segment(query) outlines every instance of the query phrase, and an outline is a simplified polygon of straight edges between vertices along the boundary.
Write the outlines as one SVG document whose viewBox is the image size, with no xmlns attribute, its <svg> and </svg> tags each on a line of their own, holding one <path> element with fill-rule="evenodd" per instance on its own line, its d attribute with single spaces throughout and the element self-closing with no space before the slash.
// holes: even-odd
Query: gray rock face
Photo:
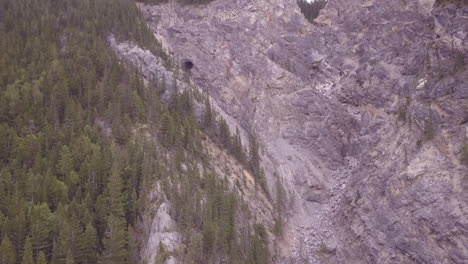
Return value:
<svg viewBox="0 0 468 264">
<path fill-rule="evenodd" d="M 433 8 L 434 0 L 352 0 L 331 0 L 313 25 L 302 17 L 294 0 L 225 1 L 217 0 L 205 6 L 180 6 L 171 2 L 160 6 L 140 6 L 157 36 L 181 63 L 188 60 L 194 64 L 189 70 L 192 84 L 207 91 L 231 124 L 255 130 L 263 147 L 262 156 L 272 194 L 274 186 L 273 172 L 277 170 L 287 189 L 289 210 L 283 240 L 277 243 L 279 264 L 287 260 L 298 263 L 468 263 L 468 169 L 460 163 L 461 147 L 468 139 L 468 5 L 460 8 L 450 4 Z"/>
</svg>

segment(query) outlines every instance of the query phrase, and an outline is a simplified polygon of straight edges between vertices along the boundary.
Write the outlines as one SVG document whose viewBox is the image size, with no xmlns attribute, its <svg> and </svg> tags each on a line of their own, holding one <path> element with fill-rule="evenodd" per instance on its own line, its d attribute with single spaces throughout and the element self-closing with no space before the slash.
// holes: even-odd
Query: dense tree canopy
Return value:
<svg viewBox="0 0 468 264">
<path fill-rule="evenodd" d="M 139 261 L 131 258 L 134 225 L 144 211 L 148 192 L 155 181 L 161 181 L 167 198 L 175 205 L 172 214 L 180 226 L 189 249 L 177 257 L 197 263 L 213 263 L 220 259 L 235 258 L 240 264 L 254 253 L 241 251 L 240 233 L 236 233 L 235 220 L 238 199 L 205 163 L 207 175 L 201 175 L 196 164 L 202 162 L 201 132 L 193 110 L 193 96 L 190 91 L 175 92 L 168 103 L 160 101 L 159 92 L 165 84 L 152 80 L 146 86 L 139 70 L 119 60 L 107 44 L 108 37 L 112 34 L 119 40 L 130 40 L 160 56 L 170 69 L 170 60 L 152 35 L 133 0 L 0 0 L 0 257 L 4 263 L 130 263 Z M 239 136 L 232 136 L 225 122 L 220 121 L 219 141 L 240 158 L 244 157 Z M 137 130 L 146 126 L 154 137 L 147 137 Z M 247 237 L 243 243 L 256 243 L 255 234 Z M 181 163 L 189 166 L 188 172 L 181 170 Z M 214 130 L 217 123 L 213 114 L 211 123 Z"/>
</svg>

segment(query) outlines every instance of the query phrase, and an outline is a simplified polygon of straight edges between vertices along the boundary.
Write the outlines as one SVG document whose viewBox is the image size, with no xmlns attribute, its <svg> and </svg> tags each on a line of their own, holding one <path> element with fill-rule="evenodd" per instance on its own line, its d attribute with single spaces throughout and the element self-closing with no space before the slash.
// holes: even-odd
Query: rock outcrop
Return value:
<svg viewBox="0 0 468 264">
<path fill-rule="evenodd" d="M 460 7 L 449 3 L 434 7 L 434 0 L 352 0 L 331 0 L 312 25 L 305 20 L 294 0 L 223 1 L 217 0 L 205 6 L 181 6 L 172 2 L 154 6 L 140 6 L 156 35 L 181 65 L 191 65 L 184 68 L 190 78 L 190 84 L 206 91 L 232 126 L 239 126 L 245 131 L 255 131 L 262 145 L 263 162 L 269 181 L 270 193 L 274 193 L 274 171 L 283 179 L 288 199 L 284 236 L 278 243 L 278 263 L 384 263 L 468 263 L 468 168 L 461 163 L 462 147 L 468 140 L 468 5 Z"/>
</svg>

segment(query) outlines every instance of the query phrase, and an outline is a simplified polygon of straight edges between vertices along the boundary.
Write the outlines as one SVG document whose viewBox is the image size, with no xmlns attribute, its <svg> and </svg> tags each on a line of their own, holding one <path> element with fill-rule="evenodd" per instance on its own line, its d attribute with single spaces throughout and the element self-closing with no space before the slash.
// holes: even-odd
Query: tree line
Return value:
<svg viewBox="0 0 468 264">
<path fill-rule="evenodd" d="M 241 201 L 210 168 L 209 161 L 203 161 L 201 134 L 205 132 L 194 117 L 193 96 L 190 91 L 175 91 L 169 102 L 161 101 L 159 96 L 165 85 L 152 79 L 147 86 L 139 69 L 120 61 L 108 46 L 107 37 L 112 33 L 120 40 L 130 40 L 160 56 L 170 66 L 170 60 L 154 37 L 132 0 L 42 0 L 0 0 L 0 119 L 0 262 L 5 263 L 132 263 L 138 261 L 130 256 L 139 246 L 135 225 L 148 208 L 147 196 L 155 182 L 160 182 L 165 190 L 160 199 L 169 199 L 174 205 L 171 213 L 179 225 L 184 238 L 185 251 L 168 253 L 198 263 L 215 263 L 221 259 L 235 263 L 268 263 L 267 232 L 260 224 L 242 233 L 237 226 L 237 214 Z M 201 161 L 207 169 L 202 175 L 196 168 Z M 238 151 L 242 148 L 240 141 L 232 143 Z M 229 133 L 223 128 L 223 139 Z M 231 142 L 235 141 L 229 132 Z"/>
<path fill-rule="evenodd" d="M 204 129 L 205 133 L 211 136 L 219 146 L 223 148 L 240 162 L 243 166 L 253 174 L 256 183 L 268 196 L 268 190 L 263 167 L 261 166 L 260 147 L 256 134 L 253 130 L 249 131 L 248 136 L 248 148 L 244 149 L 239 129 L 240 128 L 236 127 L 236 132 L 232 133 L 225 119 L 221 115 L 217 116 L 215 112 L 212 108 L 211 102 L 207 96 L 204 97 L 204 110 L 202 120 L 202 128 Z"/>
</svg>

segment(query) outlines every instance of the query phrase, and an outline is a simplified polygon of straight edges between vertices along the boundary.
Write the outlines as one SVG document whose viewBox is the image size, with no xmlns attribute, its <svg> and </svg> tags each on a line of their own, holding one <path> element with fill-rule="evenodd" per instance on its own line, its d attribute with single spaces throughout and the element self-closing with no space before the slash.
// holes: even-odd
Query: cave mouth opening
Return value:
<svg viewBox="0 0 468 264">
<path fill-rule="evenodd" d="M 324 8 L 329 0 L 297 0 L 297 3 L 302 13 L 307 20 L 311 23 L 319 16 L 320 12 L 320 10 Z"/>
<path fill-rule="evenodd" d="M 183 63 L 183 69 L 187 71 L 189 71 L 194 67 L 194 63 L 190 60 L 184 60 Z"/>
</svg>

